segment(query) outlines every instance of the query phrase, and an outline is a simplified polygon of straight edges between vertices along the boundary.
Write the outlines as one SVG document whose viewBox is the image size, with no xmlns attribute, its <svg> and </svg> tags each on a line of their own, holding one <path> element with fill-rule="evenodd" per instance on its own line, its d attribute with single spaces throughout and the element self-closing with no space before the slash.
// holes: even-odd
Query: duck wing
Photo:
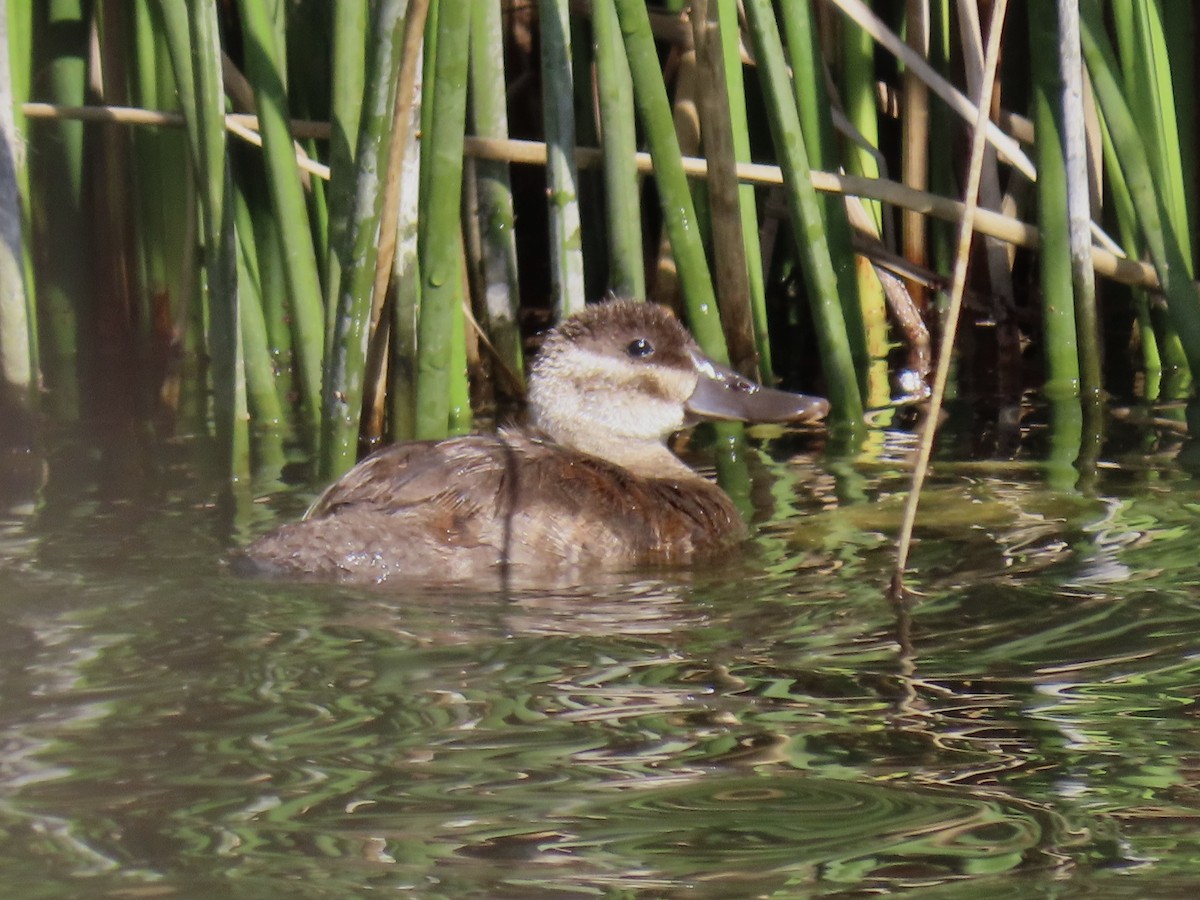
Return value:
<svg viewBox="0 0 1200 900">
<path fill-rule="evenodd" d="M 304 520 L 318 519 L 354 510 L 371 510 L 398 515 L 414 508 L 479 509 L 488 504 L 492 489 L 503 471 L 502 459 L 511 453 L 508 442 L 495 435 L 472 435 L 447 440 L 403 443 L 390 446 L 364 459 L 320 495 L 305 514 Z"/>
<path fill-rule="evenodd" d="M 728 496 L 715 484 L 699 476 L 684 478 L 646 478 L 594 456 L 557 448 L 553 454 L 534 455 L 505 482 L 510 499 L 504 508 L 508 539 L 504 545 L 506 561 L 512 566 L 525 568 L 552 565 L 570 570 L 684 564 L 699 558 L 717 555 L 745 535 L 744 524 Z"/>
<path fill-rule="evenodd" d="M 436 442 L 418 442 L 391 446 L 365 459 L 322 493 L 301 521 L 286 524 L 252 542 L 241 555 L 253 571 L 360 582 L 377 582 L 399 578 L 433 582 L 467 581 L 496 570 L 502 559 L 497 537 L 497 499 L 512 450 L 499 436 L 477 435 Z"/>
</svg>

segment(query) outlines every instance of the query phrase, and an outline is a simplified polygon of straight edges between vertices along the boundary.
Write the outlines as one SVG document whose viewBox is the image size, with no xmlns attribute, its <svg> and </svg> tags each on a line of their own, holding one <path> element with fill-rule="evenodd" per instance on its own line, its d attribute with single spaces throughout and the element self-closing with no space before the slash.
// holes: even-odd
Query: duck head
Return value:
<svg viewBox="0 0 1200 900">
<path fill-rule="evenodd" d="M 763 387 L 706 357 L 669 308 L 651 302 L 615 300 L 589 306 L 548 333 L 529 377 L 529 405 L 534 424 L 559 444 L 606 459 L 645 474 L 678 474 L 684 467 L 664 446 L 668 436 L 701 419 L 771 422 L 812 422 L 826 416 L 829 406 L 825 399 Z"/>
</svg>

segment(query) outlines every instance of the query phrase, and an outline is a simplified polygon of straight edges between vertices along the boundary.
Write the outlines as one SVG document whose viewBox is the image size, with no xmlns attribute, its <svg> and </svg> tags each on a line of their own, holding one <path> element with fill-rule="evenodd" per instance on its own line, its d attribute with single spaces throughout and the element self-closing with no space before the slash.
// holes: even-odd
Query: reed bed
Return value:
<svg viewBox="0 0 1200 900">
<path fill-rule="evenodd" d="M 1192 5 L 1169 1 L 1060 0 L 1053 8 L 1014 6 L 1006 17 L 994 84 L 982 62 L 988 25 L 974 3 L 724 0 L 649 4 L 641 0 L 386 0 L 373 4 L 244 0 L 18 3 L 0 3 L 11 99 L 3 98 L 3 255 L 0 259 L 0 364 L 8 396 L 68 420 L 96 407 L 116 350 L 126 390 L 164 422 L 199 403 L 234 480 L 279 464 L 283 445 L 325 479 L 337 475 L 378 442 L 449 435 L 520 400 L 528 340 L 553 319 L 611 291 L 674 303 L 708 353 L 766 381 L 831 397 L 831 429 L 856 452 L 870 444 L 863 414 L 925 399 L 931 376 L 928 332 L 944 334 L 945 293 L 958 255 L 968 254 L 958 360 L 947 391 L 989 398 L 999 421 L 1019 421 L 1032 386 L 1053 398 L 1076 466 L 1085 458 L 1076 410 L 1118 398 L 1188 399 L 1200 354 L 1200 304 L 1194 279 L 1196 148 L 1189 40 L 1196 30 Z M 979 95 L 990 94 L 974 229 L 984 238 L 954 250 Z"/>
</svg>

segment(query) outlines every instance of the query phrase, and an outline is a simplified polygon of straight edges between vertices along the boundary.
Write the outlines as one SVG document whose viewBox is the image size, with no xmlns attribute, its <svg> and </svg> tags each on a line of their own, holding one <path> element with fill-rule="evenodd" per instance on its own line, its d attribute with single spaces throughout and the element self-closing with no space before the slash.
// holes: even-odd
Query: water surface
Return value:
<svg viewBox="0 0 1200 900">
<path fill-rule="evenodd" d="M 1171 436 L 1117 431 L 1094 474 L 1070 485 L 1031 448 L 1000 457 L 948 451 L 928 485 L 914 556 L 914 603 L 897 608 L 884 599 L 912 437 L 891 433 L 857 459 L 832 459 L 809 436 L 776 436 L 751 452 L 745 502 L 755 510 L 754 541 L 743 561 L 688 573 L 634 573 L 564 590 L 457 593 L 273 583 L 235 578 L 218 564 L 230 544 L 302 510 L 312 490 L 264 480 L 225 498 L 202 438 L 100 445 L 66 434 L 49 440 L 38 465 L 5 482 L 0 536 L 0 892 L 18 897 L 341 897 L 406 890 L 432 897 L 629 896 L 828 896 L 917 889 L 923 897 L 1004 893 L 1141 896 L 1179 893 L 1200 879 L 1200 765 L 1196 486 Z"/>
</svg>

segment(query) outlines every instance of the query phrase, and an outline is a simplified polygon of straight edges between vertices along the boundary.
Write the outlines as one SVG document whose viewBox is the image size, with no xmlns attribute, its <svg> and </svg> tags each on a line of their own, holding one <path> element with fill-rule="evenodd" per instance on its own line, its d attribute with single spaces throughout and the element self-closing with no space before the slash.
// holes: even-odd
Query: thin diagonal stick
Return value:
<svg viewBox="0 0 1200 900">
<path fill-rule="evenodd" d="M 838 9 L 907 66 L 956 113 L 969 120 L 971 112 L 977 113 L 976 127 L 985 132 L 1000 154 L 1031 181 L 1037 181 L 1037 174 L 1032 162 L 1022 150 L 1016 140 L 1006 134 L 978 109 L 971 110 L 969 101 L 932 68 L 924 58 L 914 52 L 896 35 L 888 29 L 863 0 L 831 0 Z M 1004 21 L 993 14 L 992 22 Z"/>
<path fill-rule="evenodd" d="M 931 399 L 922 430 L 916 466 L 914 470 L 911 489 L 906 501 L 898 545 L 896 566 L 891 585 L 891 597 L 899 600 L 903 591 L 903 577 L 907 564 L 920 494 L 927 472 L 949 370 L 963 298 L 985 146 L 985 128 L 990 107 L 1007 0 L 997 0 L 993 8 L 989 32 L 984 74 L 977 108 L 978 112 L 973 134 L 968 182 L 964 198 L 965 209 L 960 228 L 952 284 L 950 301 L 940 347 Z"/>
</svg>

